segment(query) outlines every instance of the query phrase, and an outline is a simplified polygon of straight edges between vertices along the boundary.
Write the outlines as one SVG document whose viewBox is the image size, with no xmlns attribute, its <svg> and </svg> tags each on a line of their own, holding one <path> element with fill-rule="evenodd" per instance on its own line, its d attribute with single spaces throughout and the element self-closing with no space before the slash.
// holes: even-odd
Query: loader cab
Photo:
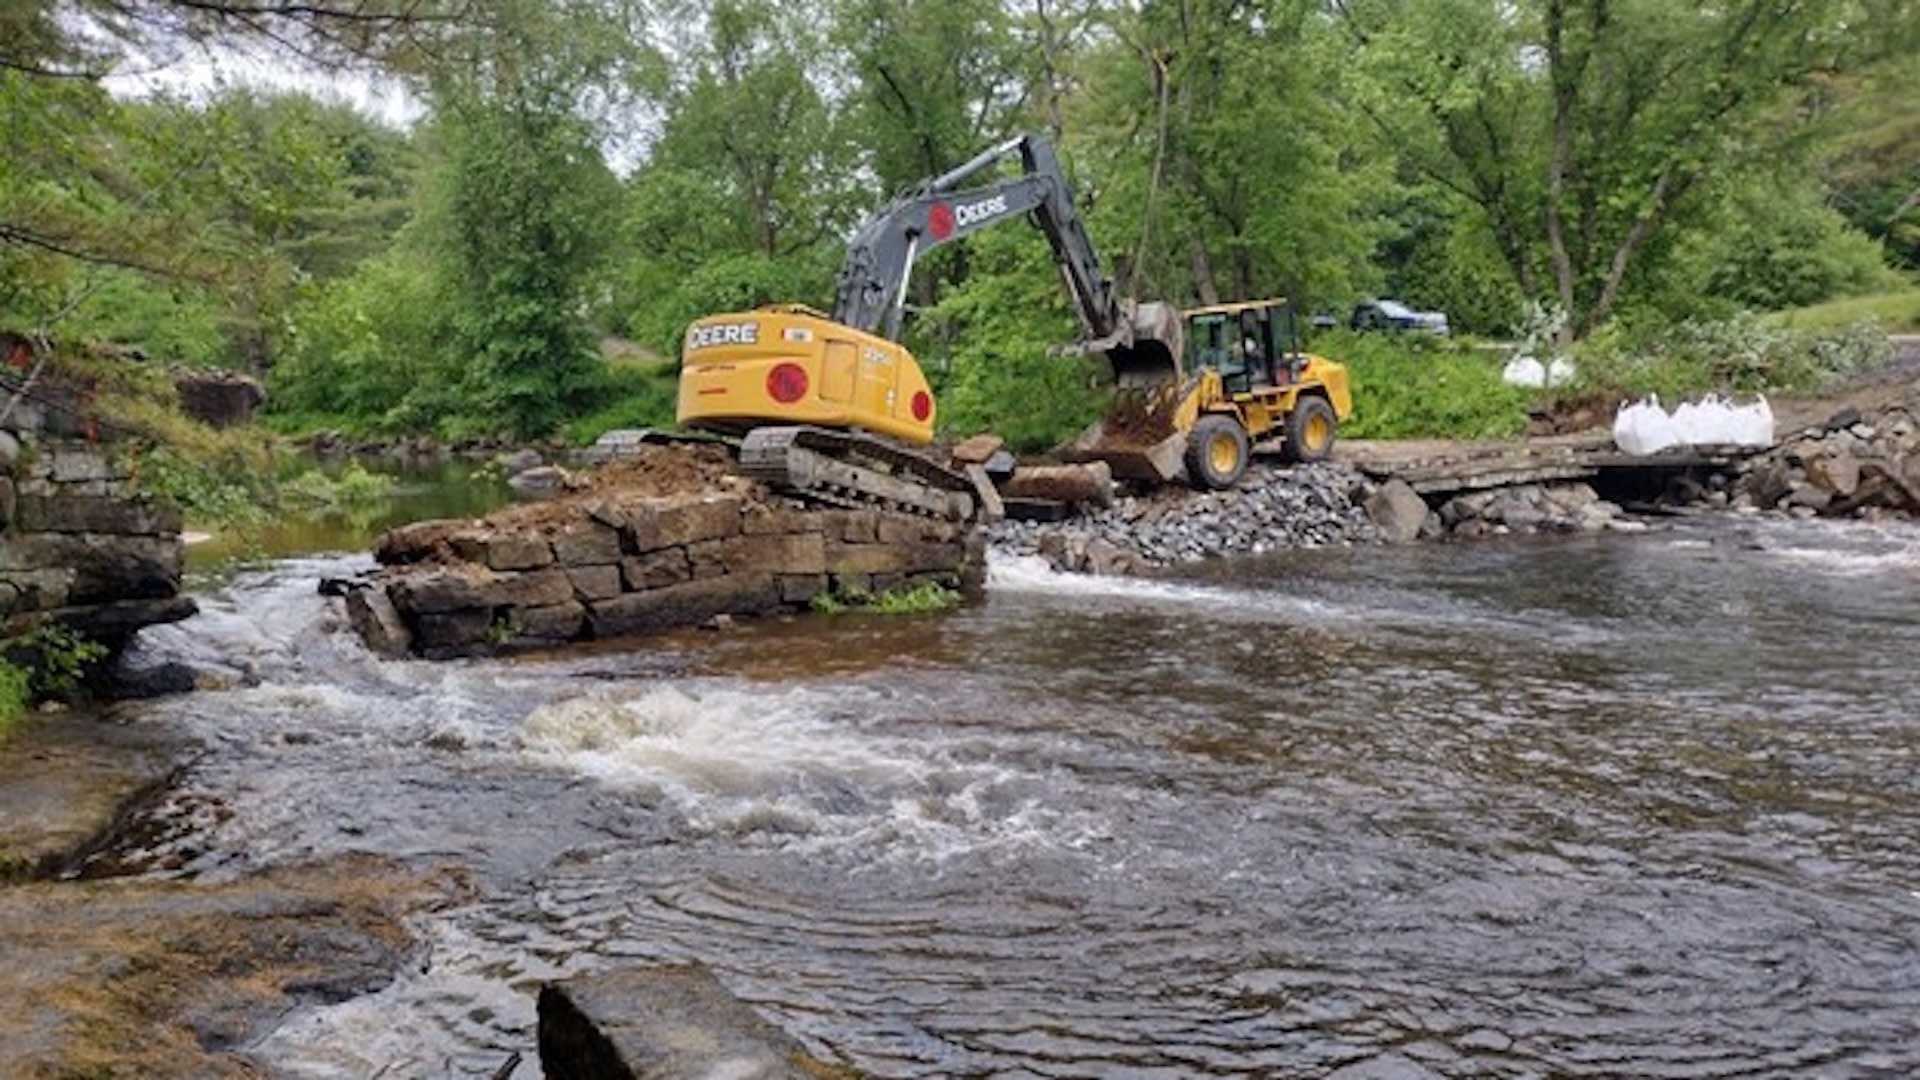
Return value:
<svg viewBox="0 0 1920 1080">
<path fill-rule="evenodd" d="M 1288 302 L 1274 300 L 1213 306 L 1188 312 L 1186 332 L 1189 368 L 1210 368 L 1218 371 L 1228 393 L 1248 393 L 1261 389 L 1286 386 L 1298 380 L 1303 356 L 1295 314 Z"/>
</svg>

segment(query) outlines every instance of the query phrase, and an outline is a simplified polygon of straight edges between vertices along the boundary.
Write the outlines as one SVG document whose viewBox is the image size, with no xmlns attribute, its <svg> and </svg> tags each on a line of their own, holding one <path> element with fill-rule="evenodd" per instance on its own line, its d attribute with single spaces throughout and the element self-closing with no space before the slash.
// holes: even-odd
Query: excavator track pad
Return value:
<svg viewBox="0 0 1920 1080">
<path fill-rule="evenodd" d="M 833 506 L 895 510 L 958 522 L 973 519 L 977 507 L 972 482 L 963 474 L 945 468 L 920 455 L 871 436 L 808 426 L 756 427 L 742 439 L 737 457 L 742 474 L 800 498 Z"/>
</svg>

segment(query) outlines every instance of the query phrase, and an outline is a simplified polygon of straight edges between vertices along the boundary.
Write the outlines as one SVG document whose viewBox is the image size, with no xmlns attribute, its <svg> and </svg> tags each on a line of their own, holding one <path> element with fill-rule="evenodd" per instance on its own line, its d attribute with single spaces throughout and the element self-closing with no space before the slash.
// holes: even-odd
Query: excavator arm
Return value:
<svg viewBox="0 0 1920 1080">
<path fill-rule="evenodd" d="M 895 341 L 899 336 L 908 286 L 916 260 L 926 252 L 1023 214 L 1046 236 L 1086 336 L 1082 347 L 1106 353 L 1120 383 L 1166 382 L 1178 379 L 1178 316 L 1164 305 L 1123 305 L 1088 236 L 1068 182 L 1049 141 L 1037 134 L 1025 134 L 992 147 L 952 170 L 931 179 L 869 219 L 855 235 L 839 276 L 833 318 L 842 323 Z M 981 174 L 1016 156 L 1021 166 L 1020 176 L 966 187 Z"/>
<path fill-rule="evenodd" d="M 1065 176 L 1048 140 L 1030 133 L 998 144 L 953 170 L 927 181 L 874 216 L 856 233 L 841 271 L 833 316 L 845 324 L 895 340 L 898 336 L 908 282 L 917 258 L 926 252 L 1025 213 L 1046 236 L 1089 337 L 1105 338 L 1122 325 L 1121 305 L 1087 235 Z M 1023 174 L 1015 178 L 964 188 L 963 184 L 1017 154 Z"/>
</svg>

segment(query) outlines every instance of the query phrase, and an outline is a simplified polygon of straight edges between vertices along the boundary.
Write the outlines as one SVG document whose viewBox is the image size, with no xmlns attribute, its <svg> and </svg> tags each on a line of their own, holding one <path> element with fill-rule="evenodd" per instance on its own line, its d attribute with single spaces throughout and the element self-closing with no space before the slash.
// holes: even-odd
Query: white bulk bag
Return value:
<svg viewBox="0 0 1920 1080">
<path fill-rule="evenodd" d="M 1520 387 L 1539 388 L 1546 384 L 1548 370 L 1536 359 L 1525 355 L 1515 357 L 1504 366 L 1502 378 L 1506 384 Z"/>
<path fill-rule="evenodd" d="M 1634 455 L 1653 454 L 1675 445 L 1678 441 L 1672 420 L 1659 404 L 1657 396 L 1650 396 L 1641 402 L 1624 406 L 1617 415 L 1614 427 L 1614 441 L 1623 452 Z"/>
<path fill-rule="evenodd" d="M 1734 408 L 1733 442 L 1739 445 L 1769 447 L 1775 444 L 1773 413 L 1766 399 L 1762 394 L 1755 403 Z"/>
</svg>

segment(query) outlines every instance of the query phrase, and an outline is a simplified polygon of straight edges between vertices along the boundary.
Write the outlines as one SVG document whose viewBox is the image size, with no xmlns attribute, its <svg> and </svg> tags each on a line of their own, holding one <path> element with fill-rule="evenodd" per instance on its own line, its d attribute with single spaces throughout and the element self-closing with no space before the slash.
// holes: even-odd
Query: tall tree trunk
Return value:
<svg viewBox="0 0 1920 1080">
<path fill-rule="evenodd" d="M 1056 144 L 1063 140 L 1064 124 L 1062 108 L 1062 78 L 1059 60 L 1061 49 L 1060 33 L 1049 11 L 1048 0 L 1035 0 L 1035 15 L 1040 33 L 1044 106 L 1049 133 Z"/>
<path fill-rule="evenodd" d="M 1576 307 L 1576 276 L 1566 240 L 1561 208 L 1572 150 L 1574 108 L 1578 97 L 1578 74 L 1575 63 L 1566 54 L 1564 37 L 1566 12 L 1564 0 L 1549 0 L 1546 11 L 1546 46 L 1549 75 L 1553 90 L 1553 120 L 1547 196 L 1544 208 L 1544 223 L 1557 299 L 1570 317 L 1560 331 L 1558 345 L 1571 345 Z"/>
<path fill-rule="evenodd" d="M 1691 177 L 1680 177 L 1669 167 L 1656 181 L 1650 195 L 1648 208 L 1635 220 L 1627 235 L 1615 251 L 1595 302 L 1580 318 L 1576 335 L 1583 336 L 1599 326 L 1608 317 L 1617 298 L 1632 260 L 1674 203 L 1692 183 Z"/>
<path fill-rule="evenodd" d="M 1220 294 L 1216 281 L 1211 259 L 1203 243 L 1195 239 L 1189 243 L 1189 258 L 1196 289 L 1202 305 L 1211 305 L 1220 303 Z"/>
</svg>

